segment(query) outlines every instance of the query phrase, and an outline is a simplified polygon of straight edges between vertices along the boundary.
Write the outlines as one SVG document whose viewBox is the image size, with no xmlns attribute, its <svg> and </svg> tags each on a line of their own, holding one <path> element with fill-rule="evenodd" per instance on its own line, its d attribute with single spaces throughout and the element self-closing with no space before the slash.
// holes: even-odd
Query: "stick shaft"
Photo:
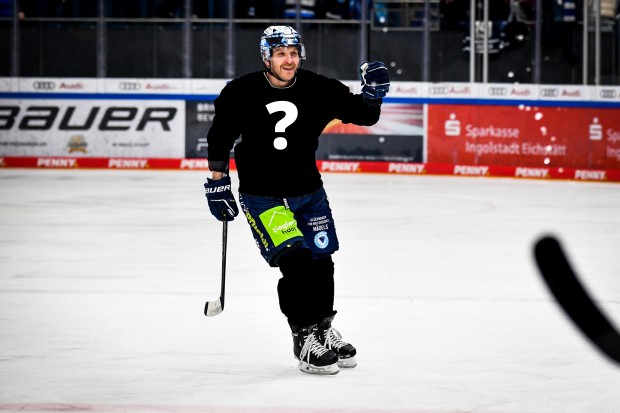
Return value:
<svg viewBox="0 0 620 413">
<path fill-rule="evenodd" d="M 213 301 L 207 301 L 204 310 L 204 314 L 209 317 L 215 316 L 221 313 L 224 309 L 225 291 L 226 262 L 227 241 L 228 223 L 225 219 L 223 222 L 222 237 L 222 254 L 221 277 L 221 287 L 220 296 L 217 300 Z"/>
<path fill-rule="evenodd" d="M 548 236 L 538 241 L 535 246 L 535 257 L 540 271 L 550 290 L 567 315 L 572 319 L 575 324 L 593 344 L 611 359 L 620 364 L 620 334 L 610 322 L 602 310 L 598 307 L 584 287 L 569 263 L 558 241 L 553 237 Z"/>
<path fill-rule="evenodd" d="M 221 277 L 221 292 L 220 297 L 222 310 L 224 309 L 225 287 L 226 266 L 227 246 L 228 220 L 223 220 L 222 243 L 222 259 L 221 272 L 222 270 Z"/>
</svg>

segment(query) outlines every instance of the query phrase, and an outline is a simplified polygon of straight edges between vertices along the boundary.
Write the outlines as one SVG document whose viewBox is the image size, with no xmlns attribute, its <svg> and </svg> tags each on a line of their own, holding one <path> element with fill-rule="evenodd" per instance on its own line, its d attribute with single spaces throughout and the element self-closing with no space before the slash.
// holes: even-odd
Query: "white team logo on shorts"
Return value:
<svg viewBox="0 0 620 413">
<path fill-rule="evenodd" d="M 324 231 L 320 231 L 322 232 L 317 233 L 314 238 L 314 242 L 317 247 L 321 249 L 323 249 L 327 247 L 329 243 L 329 239 L 327 233 Z"/>
</svg>

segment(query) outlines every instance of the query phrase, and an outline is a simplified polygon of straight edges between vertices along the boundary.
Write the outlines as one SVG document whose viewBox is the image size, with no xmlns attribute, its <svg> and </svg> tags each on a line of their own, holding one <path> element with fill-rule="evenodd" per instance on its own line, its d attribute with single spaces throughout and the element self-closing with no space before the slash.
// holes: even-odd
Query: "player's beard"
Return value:
<svg viewBox="0 0 620 413">
<path fill-rule="evenodd" d="M 293 63 L 289 64 L 283 64 L 277 69 L 277 73 L 280 78 L 284 81 L 290 82 L 295 76 L 297 71 L 297 64 Z"/>
<path fill-rule="evenodd" d="M 298 68 L 298 64 L 293 62 L 294 63 L 284 63 L 276 67 L 271 63 L 267 69 L 268 73 L 279 81 L 289 84 L 294 80 Z"/>
</svg>

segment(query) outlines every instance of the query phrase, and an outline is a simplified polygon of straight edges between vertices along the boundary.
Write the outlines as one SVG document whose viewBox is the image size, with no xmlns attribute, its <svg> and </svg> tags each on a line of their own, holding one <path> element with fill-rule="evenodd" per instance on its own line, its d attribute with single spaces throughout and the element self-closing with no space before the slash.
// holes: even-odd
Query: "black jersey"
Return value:
<svg viewBox="0 0 620 413">
<path fill-rule="evenodd" d="M 335 119 L 359 125 L 373 125 L 378 121 L 381 107 L 371 107 L 365 104 L 361 95 L 352 94 L 347 87 L 339 81 L 299 68 L 294 84 L 285 88 L 274 88 L 268 81 L 264 72 L 254 72 L 232 80 L 223 89 L 215 102 L 215 115 L 208 136 L 208 159 L 215 161 L 227 161 L 236 139 L 241 138 L 233 150 L 239 179 L 239 192 L 259 196 L 288 197 L 310 194 L 322 186 L 321 177 L 316 165 L 315 153 L 318 147 L 319 136 L 329 122 Z"/>
</svg>

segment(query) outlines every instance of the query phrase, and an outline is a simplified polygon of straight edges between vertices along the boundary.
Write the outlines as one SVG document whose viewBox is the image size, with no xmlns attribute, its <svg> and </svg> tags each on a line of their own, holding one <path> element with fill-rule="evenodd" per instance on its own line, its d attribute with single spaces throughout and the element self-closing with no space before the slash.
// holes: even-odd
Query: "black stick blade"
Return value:
<svg viewBox="0 0 620 413">
<path fill-rule="evenodd" d="M 599 348 L 604 354 L 616 362 L 620 364 L 620 334 L 612 325 L 604 314 L 596 305 L 584 288 L 569 263 L 559 243 L 554 237 L 549 236 L 543 238 L 536 243 L 534 251 L 536 260 L 540 271 L 550 290 L 558 302 L 567 314 L 593 344 Z"/>
</svg>

